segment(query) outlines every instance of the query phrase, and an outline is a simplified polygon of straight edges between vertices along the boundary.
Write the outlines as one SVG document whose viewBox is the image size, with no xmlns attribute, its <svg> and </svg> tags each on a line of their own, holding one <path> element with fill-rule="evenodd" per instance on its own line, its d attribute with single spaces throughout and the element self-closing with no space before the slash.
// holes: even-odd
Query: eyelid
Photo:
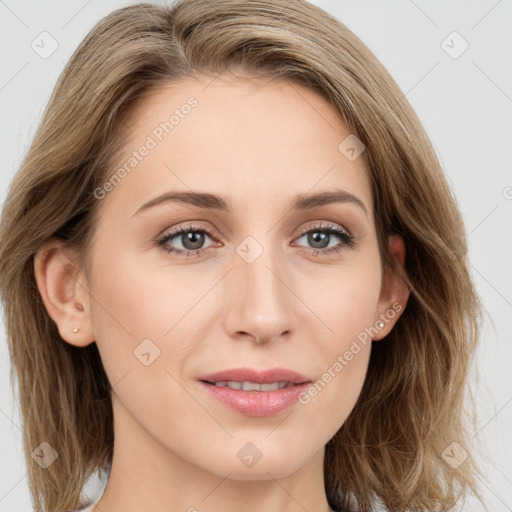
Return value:
<svg viewBox="0 0 512 512">
<path fill-rule="evenodd" d="M 154 238 L 158 240 L 168 235 L 173 233 L 178 230 L 193 230 L 199 228 L 203 229 L 211 233 L 217 237 L 220 237 L 217 230 L 211 226 L 211 224 L 206 225 L 202 223 L 207 221 L 194 220 L 186 221 L 179 223 L 175 226 L 169 227 L 164 230 L 158 235 Z"/>
<path fill-rule="evenodd" d="M 356 238 L 352 231 L 348 229 L 344 226 L 338 223 L 324 220 L 316 220 L 314 221 L 310 221 L 314 224 L 309 224 L 300 228 L 300 235 L 302 235 L 316 229 L 318 230 L 330 228 L 340 229 L 340 230 L 345 232 L 348 235 L 353 238 Z"/>
</svg>

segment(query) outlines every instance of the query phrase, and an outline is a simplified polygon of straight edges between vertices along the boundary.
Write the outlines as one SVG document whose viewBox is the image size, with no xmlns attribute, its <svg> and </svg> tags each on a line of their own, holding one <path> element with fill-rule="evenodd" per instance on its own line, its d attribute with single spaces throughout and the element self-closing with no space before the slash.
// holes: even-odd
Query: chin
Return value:
<svg viewBox="0 0 512 512">
<path fill-rule="evenodd" d="M 308 463 L 309 457 L 302 446 L 299 452 L 297 445 L 290 445 L 288 450 L 283 449 L 283 445 L 276 445 L 272 443 L 264 445 L 263 440 L 260 444 L 256 443 L 258 448 L 249 442 L 238 444 L 231 457 L 223 456 L 222 464 L 215 467 L 214 473 L 224 477 L 229 474 L 229 478 L 233 480 L 245 481 L 258 480 L 271 480 L 277 478 L 284 478 L 296 472 Z"/>
<path fill-rule="evenodd" d="M 229 479 L 239 481 L 261 481 L 279 479 L 287 477 L 297 471 L 301 467 L 293 467 L 284 464 L 280 466 L 276 466 L 271 464 L 265 464 L 260 460 L 256 465 L 251 468 L 237 467 L 233 468 L 228 465 L 226 468 L 227 472 L 220 475 L 225 476 L 229 473 Z"/>
</svg>

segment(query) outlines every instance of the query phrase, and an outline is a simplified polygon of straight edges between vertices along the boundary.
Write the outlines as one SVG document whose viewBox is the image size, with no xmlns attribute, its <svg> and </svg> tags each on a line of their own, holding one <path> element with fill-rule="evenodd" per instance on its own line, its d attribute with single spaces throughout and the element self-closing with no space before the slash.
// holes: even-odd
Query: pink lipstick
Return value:
<svg viewBox="0 0 512 512">
<path fill-rule="evenodd" d="M 281 368 L 277 368 L 261 371 L 249 368 L 235 368 L 204 376 L 198 379 L 201 386 L 213 397 L 222 403 L 235 410 L 249 416 L 270 416 L 275 415 L 291 406 L 298 400 L 298 396 L 312 383 L 311 379 L 297 372 Z"/>
</svg>

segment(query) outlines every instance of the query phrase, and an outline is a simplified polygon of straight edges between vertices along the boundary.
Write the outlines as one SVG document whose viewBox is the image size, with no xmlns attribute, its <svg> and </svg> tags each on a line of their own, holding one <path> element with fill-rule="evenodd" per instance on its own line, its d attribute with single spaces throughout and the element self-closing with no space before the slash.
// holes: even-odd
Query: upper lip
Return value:
<svg viewBox="0 0 512 512">
<path fill-rule="evenodd" d="M 309 378 L 297 372 L 283 368 L 274 368 L 266 370 L 259 370 L 245 367 L 239 368 L 228 369 L 201 377 L 199 380 L 206 381 L 212 383 L 223 381 L 248 382 L 263 384 L 285 381 L 295 384 L 310 382 Z"/>
</svg>

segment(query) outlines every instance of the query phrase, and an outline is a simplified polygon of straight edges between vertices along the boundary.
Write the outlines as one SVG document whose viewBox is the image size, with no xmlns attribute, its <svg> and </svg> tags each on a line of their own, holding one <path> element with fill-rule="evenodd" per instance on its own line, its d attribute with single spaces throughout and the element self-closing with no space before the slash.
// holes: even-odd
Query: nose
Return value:
<svg viewBox="0 0 512 512">
<path fill-rule="evenodd" d="M 225 292 L 227 312 L 224 318 L 226 331 L 231 336 L 238 339 L 249 339 L 258 344 L 267 344 L 273 341 L 281 341 L 289 337 L 294 330 L 295 317 L 293 308 L 297 299 L 292 290 L 291 278 L 277 251 L 264 250 L 253 260 L 251 253 L 253 257 L 263 248 L 258 249 L 258 244 L 254 240 L 250 240 L 246 245 L 241 244 L 233 259 L 233 268 L 225 282 Z"/>
</svg>

